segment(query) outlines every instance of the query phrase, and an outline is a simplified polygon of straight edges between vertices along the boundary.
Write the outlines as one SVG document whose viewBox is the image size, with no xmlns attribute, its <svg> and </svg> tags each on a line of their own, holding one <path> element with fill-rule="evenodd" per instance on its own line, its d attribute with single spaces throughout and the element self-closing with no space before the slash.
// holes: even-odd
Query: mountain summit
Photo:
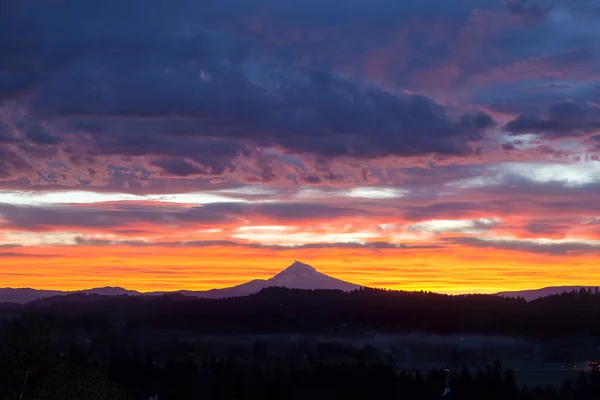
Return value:
<svg viewBox="0 0 600 400">
<path fill-rule="evenodd" d="M 357 290 L 360 286 L 334 278 L 319 272 L 311 266 L 296 260 L 292 265 L 266 281 L 266 286 L 273 286 L 297 289 L 332 289 L 346 291 Z"/>
<path fill-rule="evenodd" d="M 334 278 L 319 272 L 313 267 L 300 261 L 296 261 L 288 267 L 271 278 L 265 280 L 257 279 L 236 286 L 200 292 L 196 291 L 180 291 L 179 293 L 189 296 L 208 298 L 213 298 L 236 297 L 250 295 L 268 287 L 283 287 L 291 289 L 302 289 L 307 290 L 326 289 L 347 291 L 351 291 L 360 288 L 360 286 Z"/>
<path fill-rule="evenodd" d="M 136 291 L 131 291 L 118 287 L 112 287 L 98 288 L 73 292 L 49 291 L 29 289 L 0 289 L 0 303 L 5 302 L 25 303 L 53 296 L 79 293 L 111 296 L 130 295 L 162 295 L 172 293 L 182 294 L 186 296 L 204 298 L 220 298 L 246 296 L 258 292 L 264 288 L 271 287 L 283 287 L 291 289 L 303 289 L 308 290 L 325 289 L 351 291 L 360 288 L 360 286 L 334 278 L 319 272 L 314 267 L 296 260 L 293 264 L 269 279 L 257 279 L 236 286 L 205 291 L 189 291 L 141 293 Z"/>
</svg>

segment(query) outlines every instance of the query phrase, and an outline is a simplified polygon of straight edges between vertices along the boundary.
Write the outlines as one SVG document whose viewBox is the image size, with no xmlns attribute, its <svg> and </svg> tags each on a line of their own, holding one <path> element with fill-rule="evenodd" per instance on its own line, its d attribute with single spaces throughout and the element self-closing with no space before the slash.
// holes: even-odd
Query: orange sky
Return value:
<svg viewBox="0 0 600 400">
<path fill-rule="evenodd" d="M 426 290 L 449 293 L 483 293 L 567 285 L 600 285 L 596 262 L 600 244 L 595 202 L 589 192 L 568 198 L 564 192 L 577 189 L 562 189 L 557 195 L 538 194 L 527 189 L 485 190 L 468 186 L 440 196 L 438 192 L 413 194 L 407 189 L 358 186 L 354 188 L 333 188 L 327 191 L 270 187 L 272 191 L 259 198 L 248 198 L 247 192 L 229 193 L 203 192 L 158 196 L 139 196 L 94 192 L 0 192 L 0 287 L 26 287 L 69 290 L 106 286 L 119 286 L 138 291 L 201 290 L 235 285 L 254 279 L 269 278 L 296 260 L 307 262 L 323 273 L 361 285 L 406 290 Z"/>
<path fill-rule="evenodd" d="M 556 257 L 497 250 L 492 252 L 456 247 L 450 249 L 412 250 L 389 249 L 381 250 L 353 249 L 271 250 L 212 246 L 200 248 L 134 248 L 125 246 L 95 247 L 82 246 L 64 247 L 52 246 L 18 250 L 18 254 L 27 254 L 33 256 L 3 257 L 3 264 L 12 267 L 0 269 L 0 280 L 4 286 L 70 290 L 112 285 L 143 291 L 187 289 L 200 290 L 233 285 L 257 278 L 268 278 L 298 259 L 313 265 L 321 272 L 362 285 L 407 290 L 428 290 L 451 293 L 488 292 L 534 288 L 555 285 L 599 284 L 596 257 Z M 54 255 L 45 259 L 44 254 Z"/>
</svg>

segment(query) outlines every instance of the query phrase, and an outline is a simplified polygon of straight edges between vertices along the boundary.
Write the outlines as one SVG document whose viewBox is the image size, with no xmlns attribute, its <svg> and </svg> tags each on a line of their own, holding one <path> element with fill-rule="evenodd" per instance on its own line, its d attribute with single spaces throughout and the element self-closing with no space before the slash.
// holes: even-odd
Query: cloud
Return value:
<svg viewBox="0 0 600 400">
<path fill-rule="evenodd" d="M 12 259 L 19 258 L 53 258 L 57 257 L 57 254 L 32 254 L 28 253 L 6 252 L 0 252 L 0 259 L 3 258 L 8 258 Z"/>
<path fill-rule="evenodd" d="M 435 234 L 449 232 L 475 234 L 484 233 L 500 223 L 500 220 L 496 218 L 480 218 L 482 219 L 466 220 L 447 220 L 437 219 L 429 220 L 407 225 L 404 229 L 408 232 L 423 232 Z"/>
<path fill-rule="evenodd" d="M 75 241 L 77 245 L 90 246 L 121 246 L 144 247 L 211 247 L 215 246 L 222 247 L 239 247 L 255 249 L 266 249 L 283 251 L 288 250 L 315 249 L 369 249 L 373 250 L 384 249 L 411 250 L 444 248 L 443 246 L 430 244 L 397 244 L 385 242 L 371 242 L 365 243 L 349 242 L 321 243 L 312 243 L 296 245 L 285 245 L 263 244 L 224 240 L 183 241 L 179 242 L 154 242 L 122 240 L 112 240 L 77 237 Z"/>
<path fill-rule="evenodd" d="M 511 151 L 516 149 L 516 146 L 512 143 L 503 143 L 501 146 L 502 149 L 506 151 Z"/>
<path fill-rule="evenodd" d="M 264 220 L 287 222 L 308 220 L 313 221 L 346 217 L 367 216 L 368 212 L 350 207 L 332 206 L 313 203 L 290 203 L 260 203 L 256 204 L 230 203 L 212 203 L 200 207 L 154 206 L 138 204 L 123 204 L 107 209 L 88 207 L 81 205 L 68 205 L 48 207 L 35 207 L 0 204 L 1 227 L 7 230 L 40 231 L 56 231 L 68 229 L 78 229 L 109 232 L 136 226 L 144 232 L 156 230 L 163 230 L 165 226 L 194 229 L 200 226 L 217 226 Z"/>
<path fill-rule="evenodd" d="M 152 223 L 158 227 L 162 224 L 176 223 L 181 225 L 200 224 L 223 224 L 231 220 L 222 213 L 205 212 L 202 208 L 188 210 L 169 207 L 162 207 L 132 206 L 128 207 L 124 205 L 117 209 L 95 209 L 90 207 L 78 206 L 30 207 L 24 206 L 0 205 L 0 214 L 3 220 L 2 226 L 8 230 L 43 231 L 51 231 L 69 229 L 77 229 L 108 230 Z"/>
<path fill-rule="evenodd" d="M 525 192 L 564 193 L 565 188 L 581 188 L 583 192 L 595 189 L 600 181 L 600 164 L 593 160 L 579 160 L 575 162 L 509 162 L 493 164 L 486 167 L 486 173 L 453 181 L 446 183 L 450 187 L 466 189 L 471 188 L 481 188 L 487 191 L 494 190 L 498 192 Z"/>
<path fill-rule="evenodd" d="M 449 224 L 442 221 L 441 226 L 453 227 L 457 230 L 460 226 L 464 229 L 489 226 L 495 223 L 491 220 L 483 219 L 478 221 L 467 219 L 469 217 L 483 214 L 492 215 L 505 215 L 511 208 L 510 204 L 500 201 L 473 202 L 467 201 L 441 201 L 425 206 L 403 206 L 401 210 L 405 219 L 409 221 L 421 221 L 434 220 L 440 216 L 449 219 Z M 430 224 L 431 229 L 435 229 L 435 222 Z M 425 226 L 418 225 L 416 227 L 427 228 L 427 223 Z"/>
<path fill-rule="evenodd" d="M 534 133 L 545 138 L 557 138 L 573 136 L 581 136 L 588 133 L 600 130 L 600 113 L 597 108 L 584 105 L 580 105 L 569 102 L 551 104 L 545 116 L 528 116 L 522 115 L 511 121 L 505 125 L 505 129 L 513 135 L 520 135 Z"/>
<path fill-rule="evenodd" d="M 11 143 L 16 143 L 20 141 L 20 138 L 13 136 L 13 135 L 10 131 L 10 127 L 6 124 L 1 121 L 0 122 L 0 147 L 2 144 Z"/>
<path fill-rule="evenodd" d="M 587 139 L 584 143 L 589 144 L 592 146 L 592 147 L 587 150 L 595 152 L 600 151 L 600 133 L 599 135 L 595 135 Z"/>
<path fill-rule="evenodd" d="M 329 164 L 346 164 L 367 158 L 443 156 L 437 160 L 465 156 L 481 156 L 485 139 L 494 144 L 497 125 L 492 116 L 478 111 L 478 90 L 493 98 L 518 91 L 509 82 L 518 82 L 523 87 L 543 86 L 560 72 L 574 71 L 573 65 L 597 66 L 594 48 L 583 30 L 570 29 L 584 16 L 562 3 L 546 7 L 533 0 L 508 1 L 504 5 L 512 16 L 541 15 L 540 10 L 551 10 L 544 26 L 515 27 L 509 24 L 501 1 L 469 0 L 451 6 L 438 0 L 410 1 L 392 5 L 379 0 L 343 3 L 343 11 L 323 10 L 318 3 L 295 0 L 275 6 L 263 0 L 248 4 L 239 0 L 223 4 L 212 0 L 199 5 L 186 0 L 174 6 L 163 0 L 133 1 L 127 7 L 114 0 L 107 1 L 103 8 L 68 0 L 51 6 L 28 0 L 12 3 L 0 22 L 2 62 L 0 69 L 0 96 L 16 118 L 24 114 L 42 126 L 21 132 L 34 146 L 19 152 L 26 160 L 42 147 L 55 147 L 60 150 L 51 160 L 61 159 L 63 170 L 47 160 L 36 162 L 35 169 L 48 172 L 37 180 L 101 186 L 111 179 L 130 185 L 136 184 L 121 177 L 127 168 L 147 171 L 146 183 L 155 179 L 233 176 L 245 182 L 272 182 L 292 176 L 263 152 L 272 150 L 326 158 Z M 514 134 L 524 130 L 561 130 L 544 116 L 527 114 L 549 100 L 545 91 L 529 104 L 517 103 L 514 112 L 530 119 L 513 122 Z M 300 183 L 312 185 L 343 180 L 341 174 L 303 172 L 294 177 Z M 553 85 L 562 88 L 579 88 L 568 76 Z M 385 57 L 366 69 L 372 54 Z M 562 26 L 552 13 L 565 10 Z M 23 176 L 10 168 L 6 180 Z M 122 170 L 107 169 L 107 157 Z"/>
<path fill-rule="evenodd" d="M 35 125 L 28 128 L 26 136 L 28 141 L 41 145 L 51 145 L 60 143 L 61 139 L 53 135 L 46 131 L 39 125 Z"/>
<path fill-rule="evenodd" d="M 554 240 L 548 239 L 518 239 L 459 237 L 453 238 L 445 238 L 441 240 L 448 245 L 457 244 L 472 247 L 498 249 L 544 254 L 559 256 L 565 256 L 577 254 L 596 254 L 600 252 L 600 241 L 591 241 L 572 239 L 558 239 Z"/>
<path fill-rule="evenodd" d="M 551 6 L 548 2 L 544 2 L 535 0 L 505 0 L 505 6 L 507 10 L 512 17 L 518 18 L 525 22 L 531 23 L 538 22 L 544 19 L 551 8 Z"/>
<path fill-rule="evenodd" d="M 28 98 L 30 116 L 62 128 L 62 133 L 79 139 L 79 144 L 70 143 L 69 153 L 114 154 L 165 157 L 153 162 L 166 174 L 172 171 L 174 176 L 230 174 L 238 154 L 250 155 L 246 147 L 281 147 L 291 152 L 369 158 L 388 155 L 417 156 L 432 154 L 467 156 L 475 153 L 470 142 L 478 141 L 493 124 L 492 118 L 482 112 L 449 117 L 441 105 L 423 95 L 392 92 L 366 83 L 364 79 L 342 76 L 325 61 L 314 59 L 307 63 L 299 62 L 298 56 L 272 48 L 266 51 L 263 44 L 234 30 L 220 16 L 225 15 L 242 20 L 263 11 L 264 2 L 238 9 L 211 2 L 200 7 L 187 1 L 174 8 L 161 0 L 152 0 L 151 5 L 134 2 L 127 8 L 111 0 L 102 10 L 70 1 L 33 10 L 33 0 L 15 4 L 4 20 L 0 20 L 6 39 L 0 48 L 6 60 L 4 96 L 8 98 Z M 324 12 L 321 7 L 308 6 L 306 11 L 322 21 L 350 20 L 368 8 L 384 18 L 390 6 L 358 2 L 341 14 Z M 27 132 L 28 139 L 38 144 L 58 144 L 61 139 L 38 127 Z M 304 25 L 314 25 L 291 11 L 299 2 L 266 13 Z M 194 149 L 229 146 L 215 161 L 209 151 L 193 158 Z M 422 5 L 414 4 L 391 7 L 399 13 L 424 11 Z M 28 41 L 20 43 L 15 32 L 28 32 Z M 131 11 L 137 8 L 153 7 L 157 14 Z M 168 157 L 184 157 L 185 161 L 176 161 Z M 72 17 L 66 19 L 63 14 L 66 9 Z M 455 10 L 443 7 L 450 16 Z M 54 29 L 57 23 L 62 26 L 60 32 Z M 188 16 L 199 15 L 197 22 Z M 158 122 L 160 130 L 151 126 Z M 111 24 L 103 23 L 110 16 Z"/>
<path fill-rule="evenodd" d="M 0 144 L 0 180 L 10 178 L 15 178 L 23 175 L 24 174 L 32 173 L 34 170 L 33 166 L 24 158 L 15 151 L 7 147 L 3 147 Z"/>
<path fill-rule="evenodd" d="M 227 170 L 231 171 L 235 170 L 235 165 L 231 162 L 226 163 L 225 165 L 216 163 L 214 159 L 209 169 L 185 159 L 170 157 L 172 158 L 165 158 L 163 157 L 150 162 L 150 164 L 159 167 L 165 174 L 175 176 L 186 177 L 192 175 L 222 175 Z"/>
<path fill-rule="evenodd" d="M 254 82 L 240 70 L 221 67 L 208 82 L 201 80 L 191 81 L 183 76 L 177 78 L 159 73 L 139 88 L 132 88 L 121 82 L 106 85 L 104 90 L 112 96 L 100 104 L 93 104 L 94 95 L 86 92 L 85 84 L 73 88 L 64 81 L 57 87 L 49 88 L 48 98 L 41 94 L 33 112 L 54 116 L 86 118 L 101 116 L 107 118 L 168 118 L 173 126 L 165 124 L 164 132 L 153 135 L 143 134 L 144 122 L 139 124 L 137 133 L 109 131 L 101 133 L 82 125 L 82 131 L 90 135 L 101 151 L 124 152 L 136 151 L 138 155 L 162 153 L 172 150 L 170 155 L 185 155 L 186 150 L 179 147 L 184 143 L 196 148 L 209 143 L 206 139 L 234 139 L 242 143 L 264 147 L 278 146 L 293 152 L 331 156 L 374 157 L 390 155 L 411 156 L 434 154 L 466 156 L 474 153 L 469 142 L 480 140 L 487 129 L 493 126 L 493 120 L 486 113 L 466 114 L 456 121 L 447 116 L 442 106 L 423 96 L 417 95 L 394 94 L 338 76 L 327 67 L 314 64 L 279 78 L 290 82 L 276 89 Z M 172 79 L 181 79 L 186 83 L 180 87 Z M 122 78 L 131 84 L 137 76 Z M 144 103 L 149 98 L 155 99 L 151 106 Z M 110 82 L 109 77 L 97 77 L 102 80 Z M 91 99 L 86 102 L 73 96 Z"/>
</svg>

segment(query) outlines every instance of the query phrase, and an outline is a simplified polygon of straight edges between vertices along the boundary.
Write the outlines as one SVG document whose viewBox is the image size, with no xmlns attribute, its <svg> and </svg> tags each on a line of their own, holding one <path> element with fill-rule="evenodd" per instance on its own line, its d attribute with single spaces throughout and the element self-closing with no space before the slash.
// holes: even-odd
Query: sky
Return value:
<svg viewBox="0 0 600 400">
<path fill-rule="evenodd" d="M 600 43 L 600 0 L 203 0 L 107 0 L 100 2 L 73 0 L 0 0 L 0 286 L 71 290 L 110 285 L 145 291 L 223 287 L 273 275 L 297 259 L 312 265 L 321 272 L 366 286 L 451 293 L 492 292 L 560 285 L 600 285 Z"/>
</svg>

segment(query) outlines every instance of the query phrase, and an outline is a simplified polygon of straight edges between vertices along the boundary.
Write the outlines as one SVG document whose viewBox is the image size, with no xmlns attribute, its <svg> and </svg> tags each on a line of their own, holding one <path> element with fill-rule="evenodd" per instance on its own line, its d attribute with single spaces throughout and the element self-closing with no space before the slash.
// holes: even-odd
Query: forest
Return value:
<svg viewBox="0 0 600 400">
<path fill-rule="evenodd" d="M 507 298 L 491 295 L 472 295 L 454 296 L 423 292 L 407 292 L 372 289 L 362 289 L 348 293 L 331 290 L 297 290 L 281 288 L 269 288 L 250 296 L 216 300 L 192 298 L 181 295 L 169 295 L 157 297 L 133 296 L 110 297 L 80 294 L 43 299 L 21 307 L 9 307 L 3 315 L 44 314 L 67 326 L 96 327 L 117 326 L 133 329 L 175 329 L 209 333 L 277 333 L 322 332 L 342 329 L 348 332 L 363 332 L 369 330 L 380 332 L 433 332 L 441 334 L 461 333 L 486 334 L 525 337 L 600 336 L 600 295 L 597 291 L 581 290 L 550 296 L 529 302 L 519 298 Z"/>
<path fill-rule="evenodd" d="M 209 342 L 199 346 L 175 339 L 160 346 L 148 339 L 156 332 L 178 332 L 179 337 L 245 335 L 249 337 L 259 333 L 329 332 L 338 335 L 351 335 L 363 332 L 433 332 L 441 334 L 468 333 L 526 338 L 598 338 L 600 334 L 600 296 L 597 292 L 584 290 L 546 297 L 535 301 L 482 295 L 450 296 L 423 292 L 415 293 L 368 289 L 347 293 L 335 291 L 309 291 L 269 288 L 251 296 L 218 300 L 195 299 L 183 296 L 139 297 L 106 297 L 80 294 L 45 299 L 23 306 L 5 304 L 0 310 L 0 399 L 117 399 L 139 400 L 154 399 L 359 399 L 440 399 L 446 385 L 443 367 L 413 371 L 399 369 L 396 363 L 369 346 L 354 348 L 322 343 L 310 352 L 299 345 L 283 354 L 275 345 L 256 340 L 249 351 L 218 352 Z M 581 371 L 579 376 L 549 385 L 525 385 L 515 378 L 515 371 L 492 359 L 474 369 L 468 367 L 459 356 L 450 370 L 448 399 L 549 399 L 600 399 L 600 374 L 596 371 Z"/>
<path fill-rule="evenodd" d="M 316 399 L 441 399 L 446 386 L 451 390 L 444 398 L 452 399 L 495 400 L 588 400 L 600 398 L 600 373 L 596 371 L 586 373 L 582 371 L 577 379 L 565 382 L 558 388 L 550 386 L 529 387 L 516 384 L 513 371 L 504 369 L 499 362 L 473 373 L 466 370 L 454 371 L 447 377 L 443 370 L 409 373 L 396 371 L 389 365 L 379 362 L 349 364 L 320 362 L 297 365 L 275 366 L 263 362 L 260 345 L 256 347 L 253 359 L 246 362 L 234 359 L 212 359 L 197 364 L 192 357 L 172 357 L 166 362 L 157 362 L 150 351 L 140 354 L 116 348 L 105 356 L 107 362 L 100 362 L 75 346 L 62 353 L 53 347 L 43 323 L 36 319 L 14 321 L 10 329 L 4 329 L 0 350 L 0 399 L 89 400 L 204 399 Z"/>
</svg>

